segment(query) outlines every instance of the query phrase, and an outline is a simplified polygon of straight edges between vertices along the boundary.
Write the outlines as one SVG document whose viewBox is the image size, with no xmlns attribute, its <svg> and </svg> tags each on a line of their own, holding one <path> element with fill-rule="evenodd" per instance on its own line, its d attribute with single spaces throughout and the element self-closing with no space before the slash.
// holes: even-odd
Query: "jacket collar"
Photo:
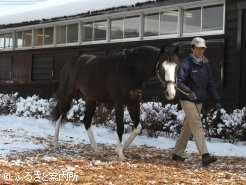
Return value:
<svg viewBox="0 0 246 185">
<path fill-rule="evenodd" d="M 196 58 L 192 53 L 189 55 L 190 58 L 195 64 L 200 65 L 210 62 L 209 61 L 204 55 L 202 58 L 203 59 L 200 59 Z"/>
</svg>

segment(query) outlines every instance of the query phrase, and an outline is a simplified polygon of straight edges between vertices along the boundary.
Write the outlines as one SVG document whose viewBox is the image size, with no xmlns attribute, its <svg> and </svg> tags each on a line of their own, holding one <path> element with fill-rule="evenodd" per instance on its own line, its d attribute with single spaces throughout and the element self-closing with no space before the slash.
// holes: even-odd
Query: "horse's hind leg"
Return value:
<svg viewBox="0 0 246 185">
<path fill-rule="evenodd" d="M 70 107 L 73 97 L 73 93 L 69 93 L 71 94 L 68 96 L 65 95 L 67 94 L 63 94 L 62 98 L 61 96 L 56 97 L 58 98 L 58 100 L 57 104 L 54 108 L 52 112 L 53 116 L 56 121 L 55 135 L 54 138 L 54 149 L 57 149 L 59 146 L 59 133 L 60 127 L 62 120 L 66 114 Z"/>
<path fill-rule="evenodd" d="M 136 104 L 132 104 L 127 106 L 129 113 L 131 118 L 134 123 L 135 130 L 134 128 L 134 130 L 128 139 L 124 142 L 123 146 L 123 150 L 124 149 L 130 145 L 137 135 L 141 132 L 142 128 L 142 126 L 140 122 L 140 104 L 138 101 Z"/>
<path fill-rule="evenodd" d="M 118 152 L 119 158 L 120 160 L 124 160 L 125 158 L 124 154 L 123 153 L 123 149 L 122 138 L 124 130 L 123 117 L 124 113 L 124 109 L 123 104 L 119 103 L 116 103 L 115 109 L 116 119 L 117 127 L 118 141 L 116 149 L 117 154 Z"/>
<path fill-rule="evenodd" d="M 96 108 L 96 102 L 92 101 L 88 101 L 87 99 L 86 103 L 85 107 L 86 107 L 85 111 L 85 115 L 83 120 L 85 128 L 87 132 L 88 137 L 91 145 L 92 150 L 94 150 L 97 154 L 99 151 L 99 150 L 93 133 L 91 127 L 92 118 L 95 112 Z"/>
</svg>

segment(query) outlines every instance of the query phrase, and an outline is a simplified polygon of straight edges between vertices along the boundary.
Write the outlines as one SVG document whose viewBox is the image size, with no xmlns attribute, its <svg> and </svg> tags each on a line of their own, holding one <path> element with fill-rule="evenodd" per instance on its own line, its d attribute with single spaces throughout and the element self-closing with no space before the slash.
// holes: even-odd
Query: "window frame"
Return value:
<svg viewBox="0 0 246 185">
<path fill-rule="evenodd" d="M 201 5 L 199 6 L 194 5 L 192 6 L 185 5 L 187 6 L 182 7 L 182 13 L 181 11 L 182 16 L 181 17 L 183 22 L 183 17 L 184 19 L 183 10 L 188 9 L 196 8 L 201 7 L 201 19 L 200 32 L 198 32 L 184 33 L 182 28 L 180 33 L 181 35 L 181 37 L 190 37 L 199 35 L 202 36 L 211 35 L 215 35 L 224 34 L 225 32 L 225 11 L 226 6 L 225 1 L 218 1 L 220 2 L 206 3 L 199 4 Z M 204 31 L 202 30 L 203 22 L 203 7 L 211 6 L 215 6 L 216 5 L 222 5 L 223 7 L 223 18 L 222 29 L 220 30 L 212 30 Z M 182 22 L 182 27 L 183 25 L 183 23 Z"/>
<path fill-rule="evenodd" d="M 15 28 L 9 28 L 4 30 L 0 30 L 0 34 L 13 33 L 13 48 L 0 48 L 0 51 L 11 50 L 30 49 L 53 47 L 72 46 L 79 45 L 98 44 L 102 43 L 119 42 L 123 42 L 145 40 L 165 39 L 189 37 L 199 36 L 220 35 L 225 34 L 225 16 L 226 0 L 217 0 L 210 2 L 202 0 L 198 2 L 195 1 L 186 3 L 181 3 L 170 5 L 151 8 L 140 9 L 131 11 L 110 13 L 105 15 L 105 14 L 86 17 L 47 23 L 36 25 L 26 26 Z M 214 29 L 204 31 L 204 30 L 188 33 L 184 33 L 183 26 L 184 10 L 194 8 L 201 8 L 201 29 L 203 25 L 202 19 L 203 13 L 203 8 L 220 5 L 223 7 L 222 18 L 223 16 L 222 25 L 222 29 L 216 30 L 212 30 Z M 168 11 L 178 11 L 177 30 L 177 34 L 161 34 L 160 27 L 161 22 L 160 17 L 162 13 Z M 158 34 L 153 36 L 144 36 L 144 21 L 145 15 L 149 14 L 159 14 L 159 27 Z M 135 37 L 125 38 L 125 27 L 124 29 L 125 20 L 129 17 L 139 17 L 139 37 Z M 43 28 L 44 33 L 45 28 L 49 28 L 53 28 L 53 43 L 46 45 L 43 40 L 43 44 L 38 46 L 35 45 L 35 29 L 39 29 Z M 122 18 L 123 20 L 123 38 L 115 39 L 111 39 L 110 36 L 111 28 L 110 23 L 111 19 Z M 106 38 L 101 40 L 95 40 L 95 22 L 99 21 L 105 21 L 106 30 Z M 78 38 L 77 42 L 68 42 L 67 34 L 68 26 L 74 24 L 78 24 Z M 92 39 L 87 41 L 83 40 L 83 31 L 82 27 L 85 23 L 89 23 L 89 22 L 93 23 L 92 32 Z M 66 29 L 65 34 L 65 42 L 61 43 L 57 42 L 57 26 L 65 26 Z M 25 39 L 25 32 L 31 32 L 30 38 L 28 40 L 28 45 L 24 45 Z M 18 39 L 16 33 L 21 32 L 22 36 L 22 46 L 18 45 Z"/>
<path fill-rule="evenodd" d="M 33 29 L 28 28 L 30 29 L 16 30 L 14 33 L 14 48 L 12 49 L 18 50 L 22 50 L 26 49 L 33 48 L 33 36 L 34 32 Z M 30 43 L 30 47 L 29 45 L 27 46 L 24 45 L 24 33 L 29 31 L 30 31 L 31 31 L 31 35 L 30 36 L 31 38 Z M 17 43 L 18 45 L 17 33 L 21 33 L 21 45 L 18 46 Z"/>
<path fill-rule="evenodd" d="M 111 17 L 109 21 L 109 25 L 110 25 L 108 29 L 109 29 L 109 42 L 116 42 L 127 41 L 138 40 L 140 39 L 141 31 L 141 15 L 137 14 L 133 14 L 135 15 L 121 16 L 115 17 Z M 126 25 L 126 19 L 131 18 L 133 18 L 134 17 L 138 18 L 138 32 L 139 32 L 138 36 L 134 37 L 130 37 L 126 38 L 126 33 L 125 35 L 126 31 L 125 29 Z M 113 21 L 116 20 L 122 20 L 122 38 L 118 38 L 114 39 L 111 38 L 111 23 L 113 19 Z"/>
</svg>

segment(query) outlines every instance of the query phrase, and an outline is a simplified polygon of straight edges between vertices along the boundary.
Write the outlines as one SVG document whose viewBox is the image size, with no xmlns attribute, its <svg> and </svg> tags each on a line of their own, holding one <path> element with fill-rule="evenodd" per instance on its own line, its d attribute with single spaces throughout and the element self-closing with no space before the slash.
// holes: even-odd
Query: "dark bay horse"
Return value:
<svg viewBox="0 0 246 185">
<path fill-rule="evenodd" d="M 83 99 L 86 103 L 86 108 L 83 122 L 85 126 L 90 142 L 92 148 L 95 152 L 99 152 L 91 127 L 92 118 L 96 109 L 96 102 L 114 103 L 115 107 L 116 121 L 117 126 L 118 142 L 116 149 L 120 159 L 124 159 L 123 150 L 129 146 L 142 129 L 142 126 L 140 122 L 140 101 L 142 94 L 142 87 L 144 82 L 157 75 L 163 86 L 164 86 L 166 98 L 170 100 L 174 98 L 176 93 L 175 86 L 175 75 L 179 59 L 177 55 L 178 50 L 164 52 L 164 49 L 148 46 L 144 46 L 135 48 L 123 50 L 110 56 L 99 57 L 92 55 L 81 55 L 69 63 L 65 64 L 60 73 L 59 88 L 56 94 L 57 103 L 52 112 L 56 125 L 54 143 L 54 147 L 58 148 L 58 140 L 60 125 L 62 120 L 70 108 L 71 102 L 78 90 L 82 95 Z M 122 141 L 122 137 L 124 130 L 123 120 L 124 110 L 124 106 L 127 106 L 131 119 L 133 120 L 135 129 L 129 138 L 124 142 Z"/>
</svg>

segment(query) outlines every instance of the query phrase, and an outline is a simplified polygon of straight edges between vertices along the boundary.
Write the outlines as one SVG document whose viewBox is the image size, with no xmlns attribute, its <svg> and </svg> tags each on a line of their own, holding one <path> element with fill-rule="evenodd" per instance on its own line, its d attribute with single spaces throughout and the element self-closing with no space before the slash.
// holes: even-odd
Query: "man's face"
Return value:
<svg viewBox="0 0 246 185">
<path fill-rule="evenodd" d="M 204 53 L 206 48 L 202 47 L 193 47 L 195 48 L 191 48 L 192 52 L 195 57 L 199 58 L 203 57 Z"/>
</svg>

